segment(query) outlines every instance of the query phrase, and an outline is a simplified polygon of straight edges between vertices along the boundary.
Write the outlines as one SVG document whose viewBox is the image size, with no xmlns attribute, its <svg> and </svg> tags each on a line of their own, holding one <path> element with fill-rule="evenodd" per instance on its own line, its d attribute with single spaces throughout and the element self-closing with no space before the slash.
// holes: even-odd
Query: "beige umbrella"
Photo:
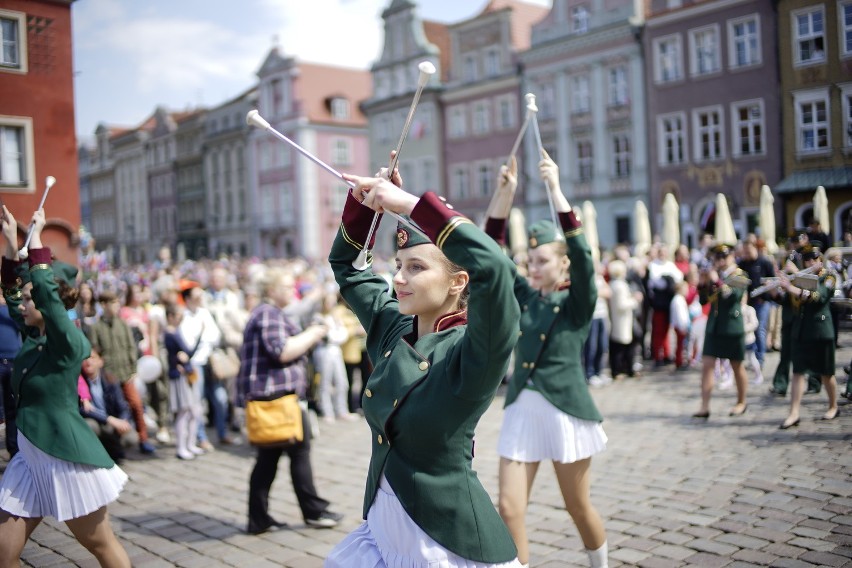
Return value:
<svg viewBox="0 0 852 568">
<path fill-rule="evenodd" d="M 737 239 L 725 194 L 718 192 L 716 200 L 715 223 L 715 239 L 717 244 L 724 244 L 732 246 L 736 245 Z"/>
<path fill-rule="evenodd" d="M 591 250 L 594 262 L 598 264 L 600 260 L 600 253 L 599 240 L 597 226 L 597 215 L 595 207 L 591 201 L 584 201 L 582 205 L 582 220 L 585 236 Z"/>
<path fill-rule="evenodd" d="M 673 193 L 667 193 L 662 206 L 663 222 L 663 241 L 672 257 L 680 242 L 679 213 L 679 205 Z"/>
<path fill-rule="evenodd" d="M 813 209 L 814 217 L 819 220 L 823 232 L 830 235 L 830 224 L 828 202 L 824 186 L 818 186 L 813 199 Z M 828 247 L 828 242 L 823 245 Z"/>
<path fill-rule="evenodd" d="M 638 258 L 644 257 L 650 249 L 652 238 L 650 223 L 647 207 L 643 201 L 637 200 L 635 204 L 634 219 L 635 224 L 634 227 L 634 256 Z"/>
<path fill-rule="evenodd" d="M 758 219 L 758 225 L 760 228 L 760 234 L 766 245 L 767 252 L 774 255 L 778 250 L 774 205 L 774 198 L 768 185 L 763 185 L 761 189 Z"/>
</svg>

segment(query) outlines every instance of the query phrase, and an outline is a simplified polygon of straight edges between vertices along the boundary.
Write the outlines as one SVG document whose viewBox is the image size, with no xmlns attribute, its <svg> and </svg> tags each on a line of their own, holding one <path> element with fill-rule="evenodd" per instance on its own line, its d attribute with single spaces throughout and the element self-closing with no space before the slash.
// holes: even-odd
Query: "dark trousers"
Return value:
<svg viewBox="0 0 852 568">
<path fill-rule="evenodd" d="M 262 530 L 271 526 L 273 520 L 269 513 L 269 494 L 277 473 L 279 459 L 286 451 L 290 460 L 290 471 L 293 487 L 304 519 L 316 519 L 328 508 L 329 502 L 319 497 L 315 489 L 310 458 L 310 428 L 305 411 L 302 415 L 304 434 L 304 441 L 288 447 L 258 447 L 256 463 L 250 478 L 249 492 L 248 531 L 252 532 Z"/>
<path fill-rule="evenodd" d="M 781 347 L 779 363 L 773 379 L 773 390 L 779 394 L 785 395 L 788 389 L 791 369 L 792 341 L 791 335 L 792 329 L 792 324 L 782 324 L 781 335 Z M 807 383 L 807 392 L 819 393 L 821 389 L 821 378 L 810 373 L 806 373 Z"/>
<path fill-rule="evenodd" d="M 653 359 L 658 363 L 662 363 L 670 359 L 671 355 L 668 336 L 670 329 L 670 312 L 666 310 L 654 310 L 652 315 L 651 346 Z"/>
<path fill-rule="evenodd" d="M 633 360 L 633 343 L 627 344 L 622 344 L 614 341 L 610 338 L 609 348 L 610 350 L 610 365 L 612 374 L 614 379 L 618 375 L 625 374 L 629 376 L 635 376 L 632 368 Z"/>
<path fill-rule="evenodd" d="M 365 350 L 362 354 L 361 360 L 358 364 L 352 363 L 345 363 L 346 372 L 349 386 L 349 391 L 348 404 L 350 412 L 355 412 L 362 408 L 361 401 L 366 385 L 368 379 L 372 371 L 372 366 Z M 360 370 L 361 387 L 357 393 L 354 389 L 354 376 L 356 370 Z"/>
<path fill-rule="evenodd" d="M 6 449 L 12 457 L 18 452 L 16 420 L 16 405 L 11 386 L 12 364 L 13 360 L 4 358 L 0 360 L 0 390 L 2 390 L 2 404 L 5 417 Z"/>
</svg>

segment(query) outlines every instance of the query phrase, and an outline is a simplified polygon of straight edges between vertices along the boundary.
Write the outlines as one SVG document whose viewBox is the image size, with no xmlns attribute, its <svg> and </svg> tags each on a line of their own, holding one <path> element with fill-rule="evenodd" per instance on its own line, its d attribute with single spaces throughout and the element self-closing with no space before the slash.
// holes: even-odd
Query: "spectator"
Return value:
<svg viewBox="0 0 852 568">
<path fill-rule="evenodd" d="M 325 294 L 321 304 L 321 308 L 315 319 L 316 324 L 325 326 L 327 333 L 326 337 L 315 346 L 313 353 L 314 364 L 320 376 L 319 399 L 319 409 L 324 421 L 329 422 L 334 422 L 336 418 L 349 421 L 356 419 L 358 414 L 351 414 L 348 409 L 348 402 L 349 386 L 341 346 L 348 339 L 349 333 L 344 322 L 336 316 L 335 309 L 337 305 L 337 292 Z"/>
<path fill-rule="evenodd" d="M 19 351 L 22 343 L 20 331 L 10 313 L 4 297 L 0 293 L 0 395 L 2 395 L 2 406 L 0 406 L 0 422 L 5 421 L 5 446 L 11 457 L 17 453 L 16 405 L 11 384 L 11 379 L 13 368 L 13 362 Z"/>
<path fill-rule="evenodd" d="M 676 337 L 675 346 L 675 366 L 677 370 L 683 370 L 688 368 L 687 350 L 689 343 L 691 324 L 691 320 L 687 300 L 687 296 L 689 285 L 685 280 L 676 285 L 675 294 L 671 302 L 670 309 L 670 321 Z"/>
<path fill-rule="evenodd" d="M 683 274 L 668 257 L 668 251 L 666 247 L 657 245 L 648 267 L 648 292 L 652 309 L 653 309 L 651 346 L 655 367 L 659 368 L 671 361 L 671 353 L 668 336 L 670 331 L 670 305 L 675 292 L 675 285 L 683 280 Z"/>
<path fill-rule="evenodd" d="M 179 328 L 183 319 L 184 311 L 182 307 L 176 304 L 170 304 L 165 307 L 166 323 L 163 343 L 167 353 L 169 386 L 169 397 L 170 409 L 175 415 L 176 454 L 179 459 L 190 460 L 205 452 L 196 443 L 198 424 L 203 419 L 201 405 L 201 391 L 197 373 L 191 362 L 192 351 L 187 345 L 180 333 Z"/>
<path fill-rule="evenodd" d="M 757 317 L 758 325 L 755 331 L 755 347 L 753 352 L 758 363 L 762 368 L 765 359 L 767 331 L 771 306 L 768 293 L 763 294 L 756 297 L 751 297 L 751 292 L 762 284 L 762 279 L 775 276 L 776 268 L 774 262 L 762 253 L 764 243 L 753 235 L 749 235 L 743 244 L 743 254 L 738 264 L 740 269 L 744 271 L 751 281 L 748 290 L 748 304 L 754 308 Z"/>
<path fill-rule="evenodd" d="M 341 347 L 349 388 L 348 406 L 350 414 L 361 410 L 361 401 L 367 380 L 373 370 L 366 349 L 366 331 L 344 300 L 340 296 L 334 313 L 345 325 L 349 335 L 347 340 Z M 355 388 L 355 379 L 356 370 L 359 374 L 360 388 Z"/>
<path fill-rule="evenodd" d="M 98 437 L 109 455 L 119 465 L 125 458 L 124 447 L 138 444 L 138 436 L 130 423 L 130 410 L 118 381 L 103 372 L 104 361 L 97 349 L 93 347 L 89 358 L 83 361 L 81 377 L 85 383 L 91 398 L 87 400 L 81 397 L 80 412 L 92 430 Z"/>
<path fill-rule="evenodd" d="M 99 301 L 103 310 L 103 315 L 90 329 L 89 337 L 93 349 L 99 353 L 103 359 L 105 372 L 119 381 L 126 400 L 130 408 L 139 438 L 139 450 L 144 454 L 155 454 L 155 448 L 148 440 L 147 426 L 145 421 L 143 404 L 135 384 L 135 373 L 138 351 L 136 342 L 130 329 L 119 317 L 120 304 L 114 292 L 107 291 L 100 294 Z"/>
<path fill-rule="evenodd" d="M 609 346 L 610 350 L 610 365 L 613 378 L 619 378 L 624 375 L 631 377 L 636 376 L 633 367 L 633 335 L 634 311 L 639 305 L 641 293 L 631 291 L 629 286 L 625 279 L 626 273 L 626 267 L 624 262 L 620 260 L 612 260 L 608 266 L 611 293 L 610 304 L 610 313 L 611 325 Z"/>
</svg>

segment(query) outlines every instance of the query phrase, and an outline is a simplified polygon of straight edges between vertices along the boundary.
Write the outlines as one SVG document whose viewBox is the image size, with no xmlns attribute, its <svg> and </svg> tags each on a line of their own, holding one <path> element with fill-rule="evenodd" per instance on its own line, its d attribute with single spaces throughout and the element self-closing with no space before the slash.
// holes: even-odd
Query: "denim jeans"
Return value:
<svg viewBox="0 0 852 568">
<path fill-rule="evenodd" d="M 604 318 L 592 319 L 588 337 L 584 345 L 583 353 L 584 357 L 585 373 L 587 380 L 593 376 L 601 374 L 603 354 L 608 348 L 608 337 Z"/>
<path fill-rule="evenodd" d="M 218 438 L 220 442 L 227 437 L 228 394 L 222 381 L 213 378 L 209 371 L 209 367 L 205 366 L 199 376 L 203 376 L 203 389 L 204 397 L 208 404 L 208 411 L 209 417 L 215 427 Z M 206 439 L 206 433 L 203 438 L 201 432 L 204 430 L 204 420 L 199 425 L 199 441 Z"/>
<path fill-rule="evenodd" d="M 758 326 L 755 332 L 755 352 L 758 362 L 762 367 L 766 351 L 766 345 L 767 331 L 772 303 L 765 301 L 759 301 L 754 304 L 754 306 L 758 321 Z"/>
</svg>

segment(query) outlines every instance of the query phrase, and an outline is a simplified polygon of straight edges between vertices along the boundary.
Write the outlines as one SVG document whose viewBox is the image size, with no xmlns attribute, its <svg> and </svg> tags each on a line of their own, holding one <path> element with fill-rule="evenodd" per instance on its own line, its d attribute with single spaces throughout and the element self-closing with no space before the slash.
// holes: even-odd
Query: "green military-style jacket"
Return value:
<svg viewBox="0 0 852 568">
<path fill-rule="evenodd" d="M 565 236 L 570 262 L 570 286 L 543 296 L 539 291 L 531 287 L 525 277 L 515 272 L 514 293 L 521 310 L 520 332 L 515 352 L 515 368 L 506 394 L 505 406 L 512 404 L 524 388 L 535 389 L 560 411 L 581 419 L 601 422 L 603 418 L 596 406 L 588 388 L 582 363 L 582 348 L 588 336 L 597 296 L 594 265 L 591 252 L 580 222 L 572 211 L 558 215 Z M 486 230 L 497 242 L 502 242 L 504 220 L 490 219 Z"/>
<path fill-rule="evenodd" d="M 812 292 L 806 291 L 800 296 L 793 296 L 787 295 L 787 300 L 792 306 L 792 317 L 791 340 L 796 341 L 824 341 L 829 340 L 834 343 L 834 334 L 832 316 L 830 310 L 830 300 L 833 296 L 837 280 L 837 274 L 824 268 L 818 275 L 817 289 Z"/>
<path fill-rule="evenodd" d="M 33 302 L 42 315 L 45 325 L 45 335 L 26 332 L 22 347 L 14 362 L 11 384 L 17 401 L 17 428 L 31 443 L 47 454 L 67 461 L 108 468 L 115 465 L 101 443 L 80 415 L 77 385 L 83 360 L 90 356 L 91 348 L 87 338 L 70 319 L 60 298 L 50 263 L 50 249 L 44 248 L 29 250 L 30 273 Z M 15 271 L 17 263 L 3 257 L 2 281 L 5 299 L 20 329 L 24 329 L 23 319 L 18 309 L 22 300 L 20 281 L 16 282 Z"/>
<path fill-rule="evenodd" d="M 370 270 L 358 271 L 351 266 L 365 243 L 373 213 L 349 194 L 341 226 L 328 257 L 342 294 L 367 331 L 367 349 L 375 369 L 367 382 L 362 403 L 373 440 L 362 514 L 366 518 L 384 474 L 407 514 L 423 531 L 445 548 L 466 559 L 490 563 L 510 562 L 518 555 L 513 540 L 472 467 L 475 426 L 490 404 L 505 373 L 518 328 L 518 308 L 512 293 L 513 265 L 495 243 L 470 222 L 430 192 L 423 195 L 410 216 L 451 261 L 463 267 L 470 275 L 470 297 L 467 311 L 449 314 L 437 322 L 435 332 L 417 338 L 417 318 L 399 313 L 397 300 L 389 293 L 387 281 Z"/>
<path fill-rule="evenodd" d="M 733 337 L 740 336 L 744 338 L 745 334 L 742 301 L 747 289 L 730 286 L 721 281 L 699 286 L 699 299 L 702 304 L 711 304 L 706 327 L 706 334 L 722 337 Z M 747 277 L 747 273 L 736 267 L 729 276 Z"/>
</svg>

